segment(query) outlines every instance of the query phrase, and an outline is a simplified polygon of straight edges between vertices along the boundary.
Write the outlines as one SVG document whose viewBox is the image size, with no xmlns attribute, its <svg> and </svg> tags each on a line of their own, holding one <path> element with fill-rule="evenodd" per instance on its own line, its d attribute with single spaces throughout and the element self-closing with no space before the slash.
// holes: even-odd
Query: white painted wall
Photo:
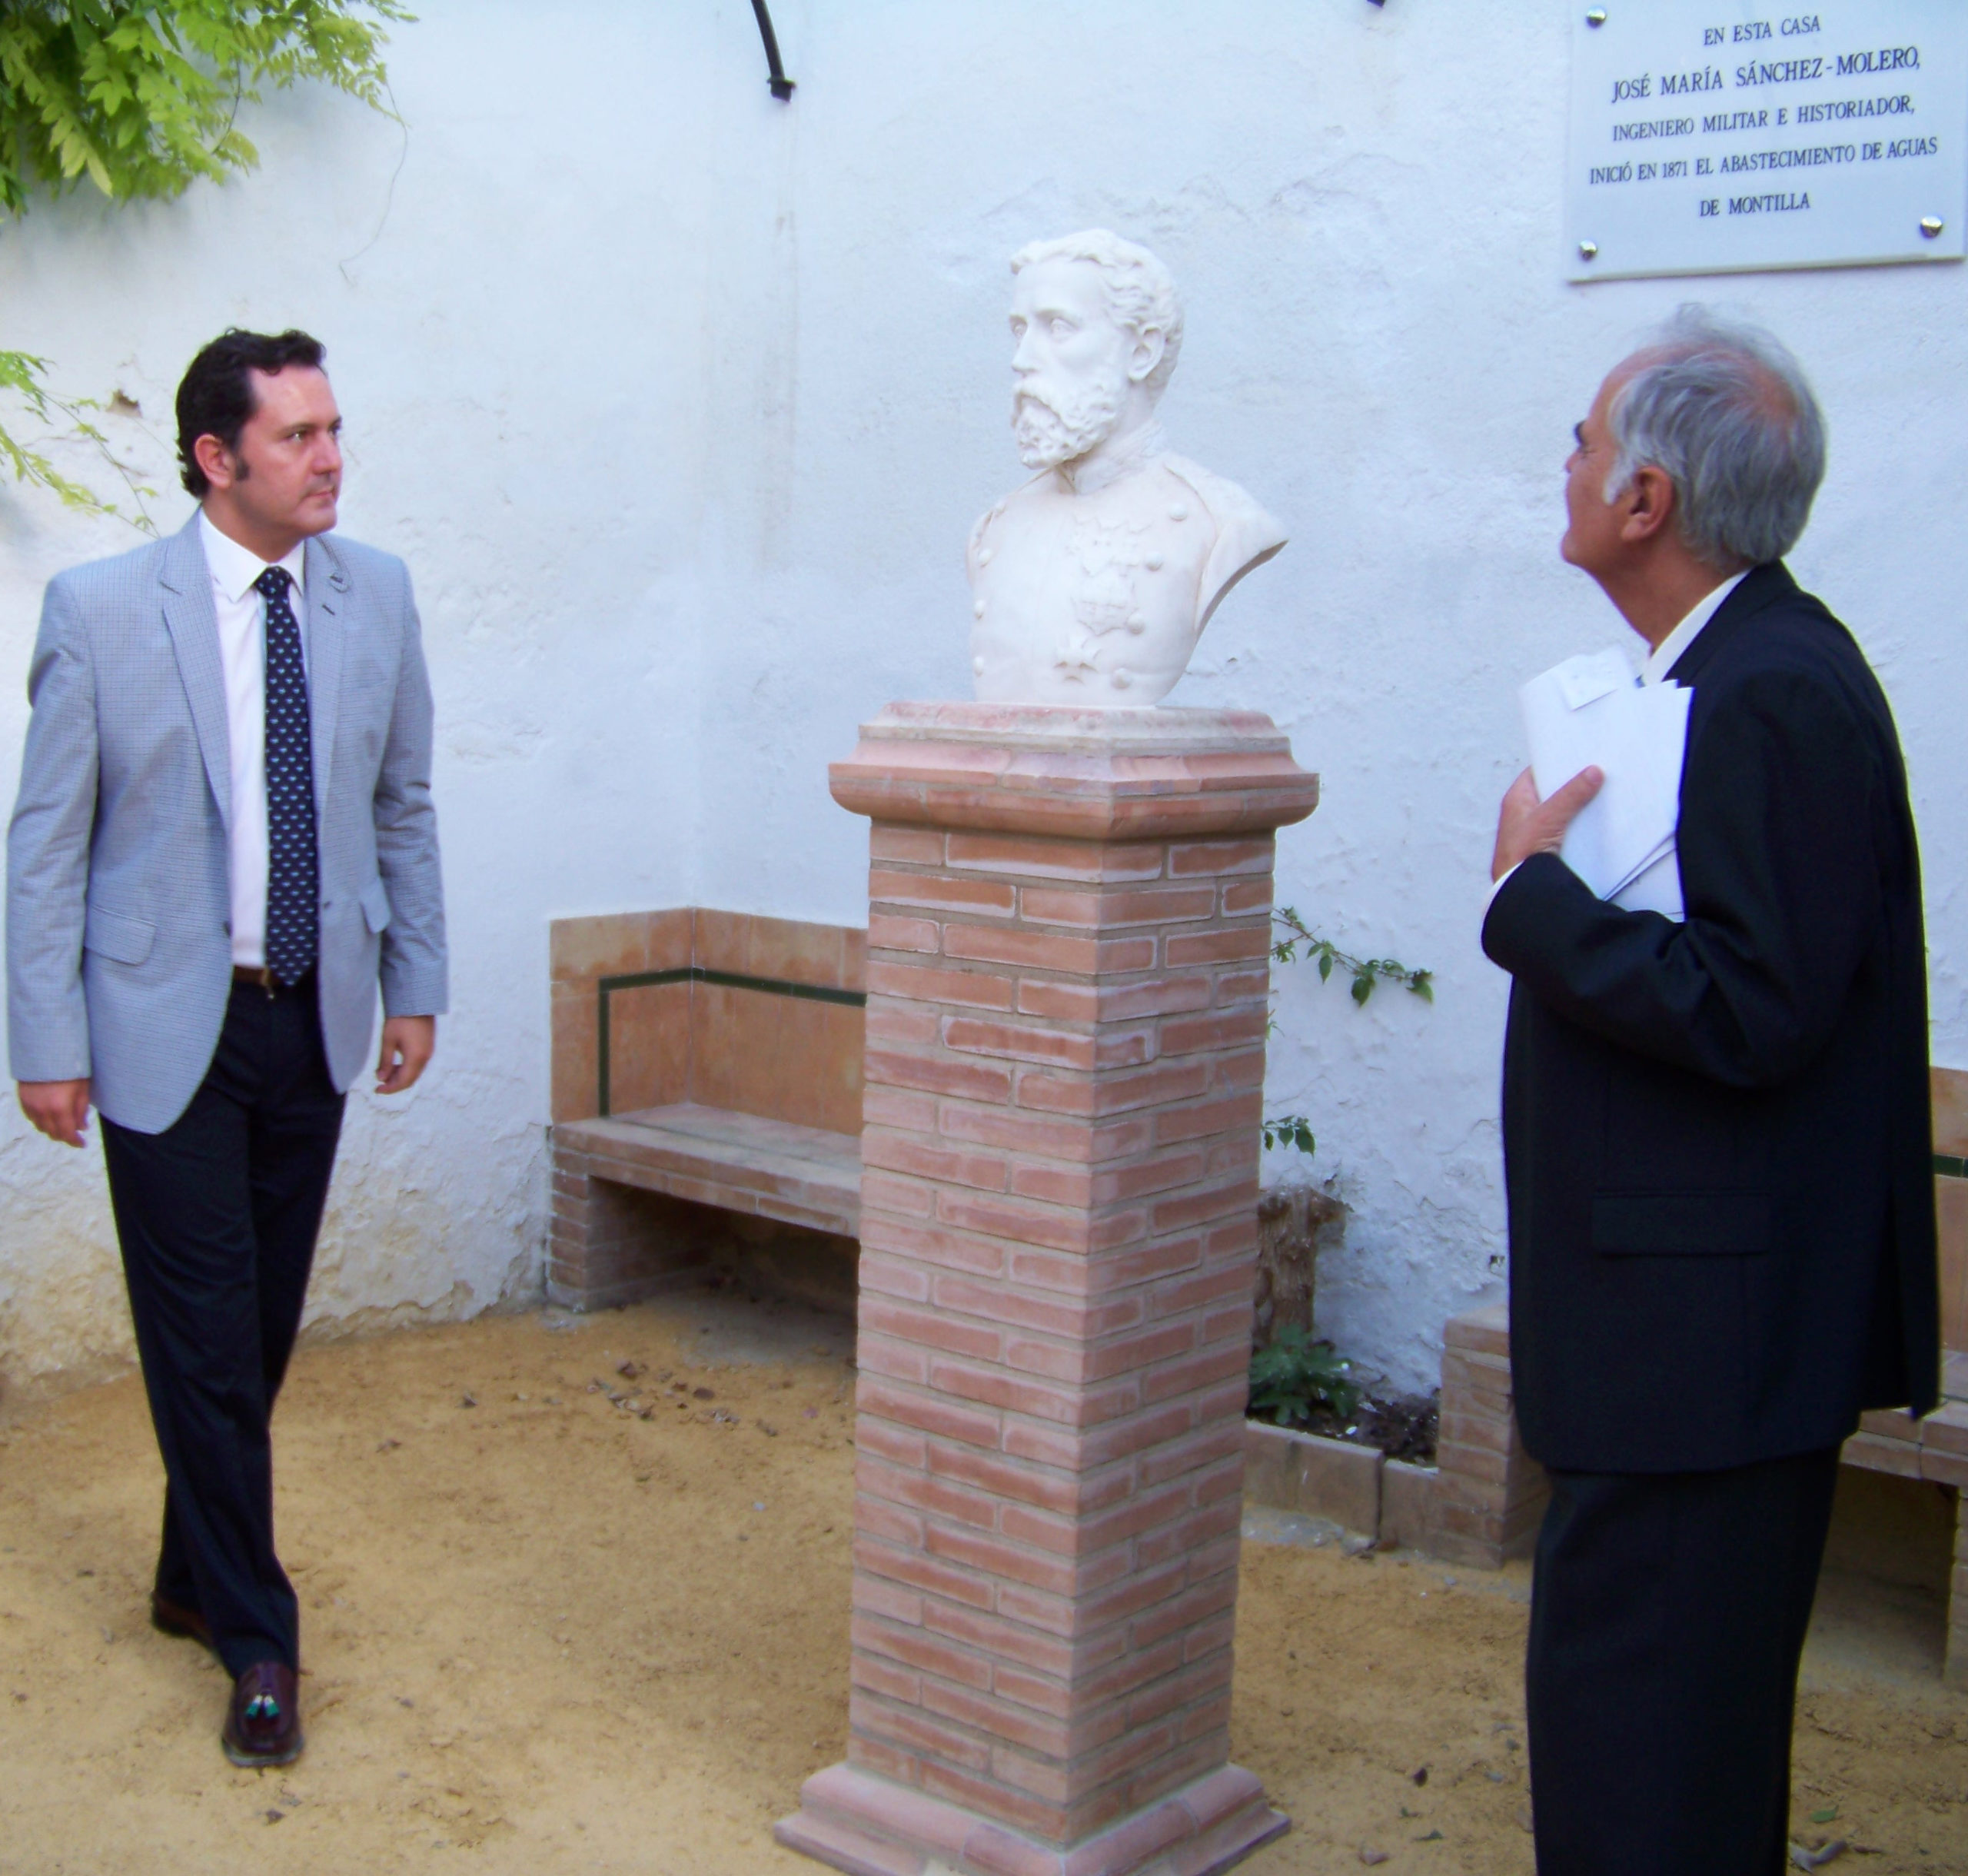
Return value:
<svg viewBox="0 0 1968 1876">
<path fill-rule="evenodd" d="M 1305 971 L 1281 977 L 1272 1099 L 1310 1113 L 1353 1222 L 1320 1296 L 1324 1322 L 1348 1350 L 1414 1385 L 1428 1379 L 1441 1321 L 1498 1280 L 1503 1236 L 1494 1101 L 1504 986 L 1475 943 L 1496 798 L 1522 760 L 1513 699 L 1520 678 L 1625 629 L 1554 551 L 1569 427 L 1635 334 L 1685 297 L 1751 310 L 1788 338 L 1814 374 L 1832 422 L 1832 473 L 1793 568 L 1849 620 L 1898 707 L 1926 847 L 1937 1060 L 1968 1063 L 1968 909 L 1962 905 L 1964 665 L 1957 653 L 1967 290 L 1958 266 L 1565 286 L 1557 251 L 1568 15 L 1559 0 L 1256 0 L 1232 10 L 1195 0 L 780 0 L 773 10 L 797 97 L 774 104 L 745 0 L 550 8 L 500 0 L 429 0 L 391 59 L 408 135 L 337 98 L 284 99 L 253 115 L 259 175 L 171 205 L 106 211 L 78 196 L 0 231 L 0 342 L 50 354 L 69 390 L 133 395 L 160 438 L 183 362 L 221 324 L 303 323 L 323 336 L 353 436 L 346 528 L 408 556 L 417 576 L 440 702 L 438 787 L 452 908 L 456 1004 L 431 1078 L 395 1111 L 357 1096 L 311 1310 L 319 1327 L 482 1308 L 535 1282 L 544 1205 L 546 920 L 553 915 L 687 901 L 845 922 L 861 918 L 865 826 L 830 803 L 824 768 L 884 700 L 966 692 L 962 541 L 976 514 L 1019 477 L 1006 430 L 1006 258 L 1027 238 L 1102 221 L 1157 248 L 1185 291 L 1188 336 L 1164 414 L 1175 447 L 1245 484 L 1286 522 L 1293 544 L 1228 600 L 1173 701 L 1265 708 L 1325 777 L 1325 805 L 1281 842 L 1280 895 L 1347 947 L 1434 967 L 1436 1006 L 1383 990 L 1363 1012 Z M 67 1156 L 0 1120 L 0 1369 L 17 1383 L 126 1359 L 128 1342 L 95 1155 Z M 0 492 L 0 674 L 24 672 L 42 581 L 122 537 Z M 0 687 L 0 774 L 13 773 L 25 711 L 16 676 Z M 162 479 L 167 451 L 112 421 Z"/>
</svg>

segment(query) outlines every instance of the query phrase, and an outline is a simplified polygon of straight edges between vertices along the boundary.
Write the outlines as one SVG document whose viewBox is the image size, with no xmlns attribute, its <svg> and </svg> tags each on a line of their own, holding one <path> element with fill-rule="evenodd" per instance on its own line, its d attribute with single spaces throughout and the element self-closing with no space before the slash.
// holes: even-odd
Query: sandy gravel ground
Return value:
<svg viewBox="0 0 1968 1876">
<path fill-rule="evenodd" d="M 839 1757 L 844 1741 L 852 1380 L 846 1326 L 794 1310 L 697 1297 L 560 1326 L 534 1315 L 303 1351 L 277 1426 L 281 1545 L 304 1600 L 308 1755 L 287 1774 L 234 1771 L 216 1746 L 226 1683 L 195 1646 L 155 1635 L 144 1619 L 160 1478 L 138 1385 L 128 1380 L 12 1415 L 0 1428 L 0 1871 L 45 1873 L 460 1871 L 709 1876 L 812 1869 L 770 1839 L 806 1775 Z M 1531 1876 L 1518 1671 L 1528 1584 L 1391 1555 L 1349 1560 L 1314 1526 L 1270 1517 L 1245 1552 L 1234 1726 L 1237 1758 L 1260 1774 L 1296 1828 L 1245 1866 L 1255 1876 L 1359 1871 L 1364 1844 L 1389 1875 Z M 1854 1844 L 1830 1868 L 1863 1873 L 1968 1871 L 1968 1700 L 1941 1689 L 1933 1598 L 1834 1581 L 1822 1600 L 1800 1724 L 1796 1834 Z"/>
</svg>

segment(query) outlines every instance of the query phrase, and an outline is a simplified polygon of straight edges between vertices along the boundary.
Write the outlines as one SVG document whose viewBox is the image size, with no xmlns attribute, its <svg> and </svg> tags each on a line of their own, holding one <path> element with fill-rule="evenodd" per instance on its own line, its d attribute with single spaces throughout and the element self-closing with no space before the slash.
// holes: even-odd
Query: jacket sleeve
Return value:
<svg viewBox="0 0 1968 1876">
<path fill-rule="evenodd" d="M 392 916 L 381 938 L 381 984 L 385 1016 L 442 1014 L 448 1007 L 448 973 L 440 855 L 430 783 L 434 737 L 434 706 L 421 644 L 420 623 L 407 570 L 404 576 L 404 640 L 391 717 L 372 800 L 379 869 L 388 894 Z"/>
<path fill-rule="evenodd" d="M 1823 678 L 1805 670 L 1761 670 L 1734 685 L 1715 705 L 1685 760 L 1677 840 L 1687 920 L 1680 924 L 1654 913 L 1631 913 L 1601 900 L 1554 855 L 1534 856 L 1498 890 L 1483 926 L 1484 949 L 1531 994 L 1589 1032 L 1627 1049 L 1737 1088 L 1772 1087 L 1796 1075 L 1829 1041 L 1854 977 L 1879 931 L 1885 869 L 1891 863 L 1886 779 L 1855 704 Z"/>
<path fill-rule="evenodd" d="M 79 1080 L 92 1073 L 88 1023 L 81 977 L 90 850 L 98 796 L 99 762 L 95 681 L 88 637 L 74 600 L 58 578 L 48 587 L 28 683 L 32 711 L 25 740 L 20 786 L 8 830 L 6 926 L 10 1070 L 18 1081 Z"/>
</svg>

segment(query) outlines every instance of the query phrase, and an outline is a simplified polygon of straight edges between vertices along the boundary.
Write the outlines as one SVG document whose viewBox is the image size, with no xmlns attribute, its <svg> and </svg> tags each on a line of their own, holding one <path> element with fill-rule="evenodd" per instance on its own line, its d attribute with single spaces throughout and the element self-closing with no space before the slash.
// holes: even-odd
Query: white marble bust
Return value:
<svg viewBox="0 0 1968 1876">
<path fill-rule="evenodd" d="M 972 649 L 976 697 L 982 701 L 1135 707 L 1156 704 L 1181 678 L 1205 625 L 1232 585 L 1285 544 L 1279 526 L 1242 488 L 1167 451 L 1155 409 L 1180 351 L 1182 317 L 1170 275 L 1152 253 L 1103 229 L 1029 244 L 1012 258 L 1013 427 L 1021 461 L 1038 474 L 990 508 L 972 530 L 966 560 L 973 603 Z"/>
</svg>

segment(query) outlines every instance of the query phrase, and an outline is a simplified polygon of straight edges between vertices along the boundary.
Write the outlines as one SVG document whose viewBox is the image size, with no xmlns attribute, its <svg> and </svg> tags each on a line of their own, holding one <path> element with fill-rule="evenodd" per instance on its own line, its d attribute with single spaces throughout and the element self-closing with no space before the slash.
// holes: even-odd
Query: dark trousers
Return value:
<svg viewBox="0 0 1968 1876">
<path fill-rule="evenodd" d="M 1528 1725 L 1538 1871 L 1545 1876 L 1777 1876 L 1787 1868 L 1790 1748 L 1796 1677 L 1827 1532 L 1838 1459 L 1837 1448 L 1714 1472 L 1652 1475 L 1556 1473 L 1538 1547 L 1527 1670 Z"/>
<path fill-rule="evenodd" d="M 204 1616 L 230 1673 L 269 1659 L 298 1668 L 298 1602 L 274 1550 L 270 1417 L 296 1335 L 344 1106 L 327 1076 L 312 978 L 291 991 L 234 984 L 213 1063 L 184 1114 L 165 1132 L 151 1136 L 102 1122 L 105 1156 L 144 1379 L 168 1481 L 156 1592 Z"/>
</svg>

